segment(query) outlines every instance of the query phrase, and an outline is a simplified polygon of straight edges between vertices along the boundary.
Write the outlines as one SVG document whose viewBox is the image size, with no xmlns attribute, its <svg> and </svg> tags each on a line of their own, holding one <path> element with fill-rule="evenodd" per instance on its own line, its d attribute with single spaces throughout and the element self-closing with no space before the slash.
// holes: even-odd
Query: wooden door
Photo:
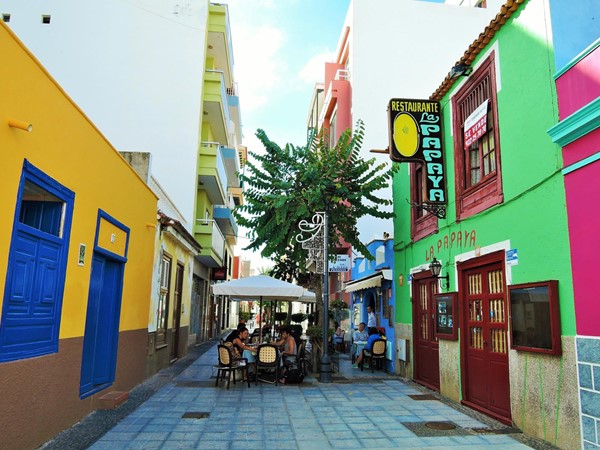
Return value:
<svg viewBox="0 0 600 450">
<path fill-rule="evenodd" d="M 462 331 L 464 403 L 482 411 L 506 423 L 511 422 L 508 355 L 506 291 L 503 264 L 503 260 L 465 269 L 461 274 L 462 279 L 461 296 L 463 300 L 462 308 L 463 324 Z"/>
<path fill-rule="evenodd" d="M 438 291 L 438 285 L 437 280 L 429 278 L 420 280 L 417 278 L 413 280 L 413 316 L 414 368 L 414 380 L 419 383 L 438 391 L 440 387 L 439 364 L 439 344 L 434 332 L 435 320 L 435 309 L 434 296 Z"/>
<path fill-rule="evenodd" d="M 170 350 L 170 359 L 172 363 L 179 358 L 179 351 L 180 329 L 181 318 L 182 296 L 183 286 L 184 266 L 178 263 L 176 269 L 174 300 L 173 321 L 173 325 Z"/>
</svg>

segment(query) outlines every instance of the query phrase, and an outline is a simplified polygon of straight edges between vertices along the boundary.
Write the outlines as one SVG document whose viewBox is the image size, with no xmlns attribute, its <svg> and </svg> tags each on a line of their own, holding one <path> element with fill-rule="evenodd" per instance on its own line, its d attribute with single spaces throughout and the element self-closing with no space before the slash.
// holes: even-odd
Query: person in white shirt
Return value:
<svg viewBox="0 0 600 450">
<path fill-rule="evenodd" d="M 354 331 L 353 339 L 355 342 L 358 341 L 366 341 L 368 338 L 368 333 L 365 328 L 366 328 L 366 324 L 363 322 L 361 322 L 358 327 L 358 329 Z"/>
<path fill-rule="evenodd" d="M 368 319 L 367 326 L 370 332 L 373 328 L 376 332 L 376 326 L 377 328 L 376 321 L 376 317 L 372 307 L 371 305 L 367 306 L 368 315 Z"/>
</svg>

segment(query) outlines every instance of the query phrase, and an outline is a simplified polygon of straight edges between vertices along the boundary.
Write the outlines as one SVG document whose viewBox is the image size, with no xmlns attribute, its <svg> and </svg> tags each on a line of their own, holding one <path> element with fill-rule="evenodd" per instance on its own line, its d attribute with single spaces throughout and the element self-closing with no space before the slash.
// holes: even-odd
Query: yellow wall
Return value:
<svg viewBox="0 0 600 450">
<path fill-rule="evenodd" d="M 0 143 L 2 163 L 0 170 L 0 220 L 3 225 L 0 229 L 0 293 L 4 291 L 9 250 L 18 188 L 24 159 L 75 193 L 75 199 L 60 328 L 60 339 L 83 336 L 84 331 L 93 248 L 99 208 L 131 229 L 123 290 L 120 331 L 145 329 L 147 325 L 154 246 L 154 226 L 156 218 L 156 197 L 118 153 L 5 25 L 0 22 L 0 61 L 0 82 L 2 86 L 2 99 L 0 103 Z M 31 133 L 8 127 L 8 118 L 23 120 L 34 124 Z M 87 248 L 84 267 L 78 265 L 79 243 L 85 244 Z M 117 242 L 122 243 L 121 236 L 117 234 Z"/>
</svg>

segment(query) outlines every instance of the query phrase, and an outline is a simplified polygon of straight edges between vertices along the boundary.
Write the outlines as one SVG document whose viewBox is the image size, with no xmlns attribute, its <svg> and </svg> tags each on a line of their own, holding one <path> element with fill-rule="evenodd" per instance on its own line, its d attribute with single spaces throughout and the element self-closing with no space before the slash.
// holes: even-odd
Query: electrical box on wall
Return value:
<svg viewBox="0 0 600 450">
<path fill-rule="evenodd" d="M 404 339 L 397 339 L 397 347 L 398 359 L 402 361 L 407 361 L 407 352 L 408 340 Z"/>
</svg>

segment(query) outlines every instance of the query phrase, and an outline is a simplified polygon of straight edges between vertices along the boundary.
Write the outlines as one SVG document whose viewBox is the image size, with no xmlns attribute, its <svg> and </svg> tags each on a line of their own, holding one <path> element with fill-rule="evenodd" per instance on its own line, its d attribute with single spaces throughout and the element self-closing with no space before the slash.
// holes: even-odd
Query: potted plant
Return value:
<svg viewBox="0 0 600 450">
<path fill-rule="evenodd" d="M 295 313 L 291 315 L 291 321 L 295 323 L 300 323 L 307 319 L 307 315 L 303 313 Z"/>
<path fill-rule="evenodd" d="M 253 313 L 252 312 L 240 311 L 238 314 L 240 322 L 242 320 L 245 322 L 249 321 L 253 317 Z"/>
</svg>

